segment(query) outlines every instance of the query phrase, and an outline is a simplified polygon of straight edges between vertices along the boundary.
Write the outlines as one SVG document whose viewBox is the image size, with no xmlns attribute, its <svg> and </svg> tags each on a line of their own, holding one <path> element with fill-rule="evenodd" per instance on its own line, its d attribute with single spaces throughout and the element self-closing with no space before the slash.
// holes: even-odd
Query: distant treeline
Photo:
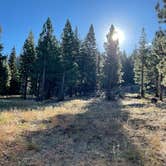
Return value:
<svg viewBox="0 0 166 166">
<path fill-rule="evenodd" d="M 104 44 L 105 52 L 101 53 L 97 50 L 96 43 L 95 34 L 93 25 L 91 25 L 87 34 L 84 40 L 80 39 L 77 26 L 74 31 L 69 20 L 67 20 L 61 36 L 62 36 L 60 41 L 57 40 L 53 32 L 53 26 L 49 17 L 44 24 L 38 40 L 37 44 L 34 43 L 33 33 L 31 31 L 24 43 L 22 51 L 20 55 L 16 56 L 15 48 L 13 48 L 10 55 L 6 56 L 2 54 L 3 46 L 4 45 L 0 44 L 0 95 L 12 95 L 21 94 L 25 100 L 28 95 L 33 95 L 39 100 L 49 99 L 51 97 L 55 97 L 59 100 L 63 100 L 67 96 L 87 96 L 91 94 L 95 95 L 98 91 L 104 91 L 107 100 L 115 99 L 115 92 L 120 86 L 131 85 L 135 84 L 140 86 L 140 96 L 144 97 L 147 90 L 155 93 L 155 96 L 163 100 L 164 89 L 166 86 L 166 33 L 162 30 L 157 31 L 152 44 L 148 44 L 146 40 L 146 36 L 144 28 L 143 28 L 138 47 L 133 51 L 132 55 L 126 55 L 125 51 L 120 51 L 118 40 L 114 40 L 113 36 L 116 32 L 116 28 L 112 25 L 107 35 L 107 40 Z M 160 20 L 164 20 L 166 16 L 161 17 L 161 11 L 166 10 L 165 8 L 161 9 L 159 3 L 156 7 Z"/>
</svg>

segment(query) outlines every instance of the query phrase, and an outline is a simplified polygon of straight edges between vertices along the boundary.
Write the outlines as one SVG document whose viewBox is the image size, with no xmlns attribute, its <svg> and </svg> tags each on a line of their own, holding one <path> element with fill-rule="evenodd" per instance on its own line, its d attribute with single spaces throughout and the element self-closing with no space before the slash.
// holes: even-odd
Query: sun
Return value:
<svg viewBox="0 0 166 166">
<path fill-rule="evenodd" d="M 124 32 L 118 28 L 117 29 L 116 27 L 115 32 L 112 37 L 114 41 L 115 40 L 119 40 L 119 43 L 122 44 L 124 42 L 125 38 Z"/>
</svg>

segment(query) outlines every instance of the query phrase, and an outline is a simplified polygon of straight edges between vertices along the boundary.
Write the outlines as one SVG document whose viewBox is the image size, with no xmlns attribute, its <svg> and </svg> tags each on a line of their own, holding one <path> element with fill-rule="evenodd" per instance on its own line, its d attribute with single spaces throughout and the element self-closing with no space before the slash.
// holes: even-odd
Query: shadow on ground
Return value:
<svg viewBox="0 0 166 166">
<path fill-rule="evenodd" d="M 141 159 L 140 155 L 137 149 L 127 137 L 123 129 L 123 123 L 127 122 L 129 114 L 122 109 L 121 102 L 108 102 L 95 99 L 91 102 L 85 106 L 86 113 L 73 115 L 69 114 L 56 116 L 46 121 L 39 121 L 33 123 L 44 123 L 48 124 L 47 129 L 39 131 L 33 132 L 28 132 L 22 133 L 22 137 L 26 143 L 27 146 L 25 151 L 21 151 L 15 154 L 12 158 L 8 158 L 9 163 L 15 163 L 18 165 L 29 165 L 42 166 L 46 165 L 55 166 L 71 166 L 75 165 L 80 166 L 111 166 L 109 165 L 118 166 L 139 166 L 143 165 Z"/>
<path fill-rule="evenodd" d="M 31 99 L 23 100 L 20 96 L 16 96 L 12 97 L 13 96 L 9 97 L 11 96 L 4 98 L 5 97 L 0 97 L 0 112 L 6 111 L 10 111 L 15 110 L 20 111 L 24 110 L 22 111 L 36 110 L 40 109 L 43 110 L 48 107 L 50 106 L 54 108 L 58 106 L 59 106 L 64 103 L 64 101 L 62 102 L 57 102 L 57 99 L 51 99 L 45 100 L 41 102 L 37 102 L 35 99 Z M 79 97 L 81 98 L 77 97 L 78 98 L 74 97 L 72 98 L 67 98 L 66 97 L 65 102 L 67 101 L 71 101 L 75 99 L 79 99 L 88 100 L 91 98 L 87 97 Z"/>
<path fill-rule="evenodd" d="M 132 104 L 128 104 L 127 106 L 129 107 L 142 108 L 146 106 L 146 104 L 139 103 L 136 103 Z"/>
<path fill-rule="evenodd" d="M 1 97 L 0 102 L 0 112 L 6 111 L 10 111 L 14 110 L 21 111 L 38 110 L 39 109 L 44 110 L 46 107 L 51 106 L 54 108 L 54 107 L 59 106 L 64 102 L 57 102 L 57 100 L 53 99 L 51 101 L 51 99 L 41 102 L 37 102 L 34 100 L 22 100 L 24 99 L 17 97 L 19 98 L 10 98 L 2 99 Z M 68 101 L 67 99 L 66 101 Z"/>
<path fill-rule="evenodd" d="M 157 107 L 163 110 L 166 110 L 166 100 L 162 101 L 164 102 L 158 103 L 156 105 Z"/>
</svg>

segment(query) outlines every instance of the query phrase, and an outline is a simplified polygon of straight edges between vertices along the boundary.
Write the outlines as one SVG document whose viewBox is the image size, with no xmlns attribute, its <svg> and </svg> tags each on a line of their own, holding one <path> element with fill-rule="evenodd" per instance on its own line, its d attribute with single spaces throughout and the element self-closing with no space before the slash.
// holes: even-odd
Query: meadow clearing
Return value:
<svg viewBox="0 0 166 166">
<path fill-rule="evenodd" d="M 166 162 L 166 103 L 160 102 L 156 104 L 152 104 L 149 99 L 137 99 L 135 94 L 126 94 L 124 99 L 112 102 L 109 102 L 99 98 L 83 99 L 73 99 L 57 103 L 53 101 L 46 101 L 42 103 L 29 100 L 25 101 L 18 98 L 12 98 L 0 99 L 0 165 L 17 166 L 29 165 L 38 166 L 43 166 L 47 165 L 54 166 L 74 166 L 90 166 L 94 165 L 99 166 L 111 165 L 116 166 L 164 166 Z"/>
</svg>

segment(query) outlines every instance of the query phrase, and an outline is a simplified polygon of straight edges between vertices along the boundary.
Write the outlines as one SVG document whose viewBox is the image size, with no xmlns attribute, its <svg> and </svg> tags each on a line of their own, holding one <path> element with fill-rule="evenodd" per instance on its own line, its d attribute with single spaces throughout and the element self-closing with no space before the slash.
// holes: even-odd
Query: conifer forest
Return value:
<svg viewBox="0 0 166 166">
<path fill-rule="evenodd" d="M 99 46 L 99 35 L 98 28 L 95 21 L 101 18 L 94 18 L 94 25 L 92 21 L 87 27 L 85 23 L 84 27 L 79 26 L 80 22 L 84 24 L 91 16 L 93 12 L 89 12 L 89 18 L 84 19 L 74 4 L 77 0 L 63 0 L 63 2 L 56 0 L 47 0 L 50 4 L 50 11 L 52 5 L 59 6 L 61 2 L 62 6 L 70 5 L 71 10 L 55 11 L 52 12 L 68 13 L 68 17 L 65 17 L 66 22 L 60 32 L 56 27 L 62 26 L 62 22 L 56 23 L 56 17 L 43 15 L 48 13 L 44 10 L 39 12 L 41 6 L 48 2 L 47 1 L 37 0 L 39 8 L 34 10 L 40 13 L 41 19 L 34 23 L 40 25 L 40 21 L 46 18 L 38 34 L 35 26 L 26 34 L 22 34 L 21 26 L 25 27 L 25 22 L 36 17 L 29 13 L 24 19 L 24 21 L 14 27 L 7 27 L 7 22 L 1 23 L 1 20 L 6 20 L 3 12 L 7 12 L 8 18 L 10 23 L 14 22 L 10 17 L 16 13 L 8 13 L 6 8 L 2 12 L 2 19 L 0 18 L 0 166 L 166 166 L 166 0 L 147 2 L 153 8 L 146 9 L 137 7 L 140 14 L 135 14 L 135 18 L 145 19 L 150 9 L 156 17 L 153 21 L 158 28 L 154 30 L 148 29 L 146 25 L 153 27 L 154 23 L 141 24 L 137 33 L 138 41 L 132 41 L 136 44 L 128 52 L 129 42 L 126 35 L 133 35 L 128 34 L 117 28 L 116 23 L 110 19 L 109 26 L 102 42 L 102 50 Z M 110 9 L 112 3 L 123 8 L 132 4 L 131 0 L 119 1 L 110 0 Z M 23 11 L 35 2 L 25 0 L 28 5 L 22 5 L 22 17 L 28 14 Z M 79 0 L 79 4 L 82 3 L 82 9 L 85 5 L 90 6 L 87 10 L 92 9 L 92 2 Z M 13 28 L 18 33 L 12 36 L 6 34 L 8 30 Z M 14 43 L 13 47 L 9 48 L 10 38 L 15 38 L 18 43 Z M 93 4 L 104 3 L 108 3 L 108 0 L 94 0 Z M 17 8 L 22 1 L 18 0 L 14 0 Z M 2 6 L 9 6 L 9 2 L 2 1 Z M 19 39 L 26 35 L 24 42 L 20 44 Z M 134 0 L 141 4 L 146 0 Z M 126 43 L 126 49 L 122 47 L 122 42 Z M 76 10 L 74 18 L 70 14 Z M 79 19 L 77 26 L 74 19 Z M 20 51 L 17 46 L 21 45 Z M 86 32 L 82 29 L 86 28 Z"/>
</svg>

